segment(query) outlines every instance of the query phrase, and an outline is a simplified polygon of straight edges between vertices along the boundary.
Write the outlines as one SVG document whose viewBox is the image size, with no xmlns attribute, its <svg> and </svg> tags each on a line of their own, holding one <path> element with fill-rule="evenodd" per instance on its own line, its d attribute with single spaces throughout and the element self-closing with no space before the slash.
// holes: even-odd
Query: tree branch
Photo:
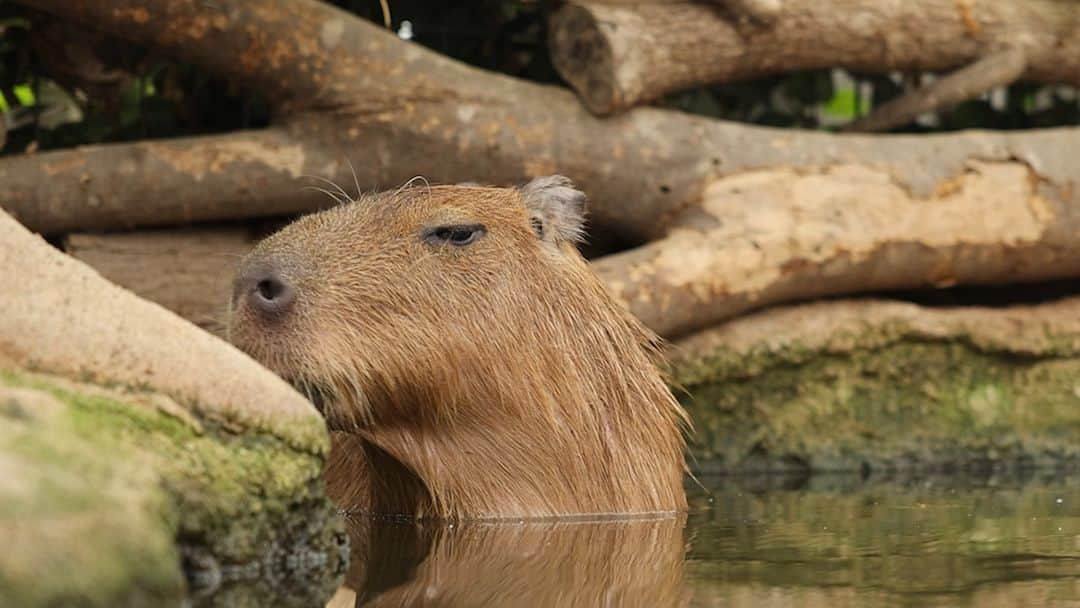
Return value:
<svg viewBox="0 0 1080 608">
<path fill-rule="evenodd" d="M 328 4 L 306 0 L 261 0 L 257 2 L 184 0 L 17 0 L 22 4 L 158 50 L 177 59 L 191 63 L 220 76 L 265 92 L 283 110 L 338 103 L 354 87 L 350 82 L 338 80 L 345 73 L 355 71 L 356 54 L 342 51 L 347 24 L 355 21 L 355 17 Z M 358 47 L 365 40 L 348 40 L 348 46 Z"/>
<path fill-rule="evenodd" d="M 967 5 L 950 0 L 918 0 L 871 4 L 857 0 L 790 0 L 774 7 L 779 10 L 753 28 L 740 27 L 743 1 L 724 8 L 696 3 L 617 6 L 588 2 L 571 2 L 552 15 L 550 30 L 551 57 L 556 68 L 594 114 L 610 114 L 682 89 L 800 70 L 840 67 L 863 72 L 916 71 L 948 71 L 977 61 L 991 49 L 1013 45 L 1024 52 L 1028 61 L 1023 77 L 1038 82 L 1080 84 L 1080 4 L 1047 0 L 985 0 Z"/>
<path fill-rule="evenodd" d="M 11 287 L 0 292 L 0 363 L 6 368 L 11 363 L 98 384 L 136 388 L 147 386 L 169 396 L 199 416 L 224 425 L 267 430 L 302 450 L 325 450 L 325 425 L 312 406 L 293 388 L 235 348 L 185 322 L 169 312 L 114 285 L 87 266 L 58 251 L 0 211 L 0 274 Z"/>
<path fill-rule="evenodd" d="M 855 166 L 843 166 L 814 171 L 769 170 L 716 180 L 709 188 L 702 209 L 686 216 L 668 237 L 639 248 L 598 260 L 593 267 L 639 319 L 665 337 L 675 338 L 752 310 L 773 304 L 849 293 L 906 288 L 945 287 L 954 285 L 1030 282 L 1080 276 L 1080 200 L 1055 201 L 1046 197 L 1047 187 L 1030 168 L 1017 162 L 972 163 L 966 172 L 941 185 L 933 195 L 920 199 L 896 184 L 888 174 Z"/>
<path fill-rule="evenodd" d="M 1010 84 L 1022 75 L 1027 65 L 1023 51 L 1013 48 L 1007 48 L 991 54 L 932 83 L 876 108 L 870 114 L 847 125 L 844 130 L 850 132 L 880 132 L 908 124 L 921 114 L 946 109 L 998 87 Z"/>
<path fill-rule="evenodd" d="M 302 190 L 301 176 L 321 173 L 338 161 L 327 161 L 318 149 L 297 142 L 282 130 L 274 129 L 217 136 L 84 147 L 35 155 L 11 156 L 0 162 L 0 205 L 25 225 L 43 234 L 83 230 L 100 230 L 294 213 L 326 206 L 330 200 L 322 194 Z"/>
</svg>

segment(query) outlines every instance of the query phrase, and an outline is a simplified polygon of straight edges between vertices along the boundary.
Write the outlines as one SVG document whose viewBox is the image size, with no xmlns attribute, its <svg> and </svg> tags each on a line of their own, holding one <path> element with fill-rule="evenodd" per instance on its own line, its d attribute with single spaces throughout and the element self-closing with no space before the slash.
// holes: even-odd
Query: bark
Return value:
<svg viewBox="0 0 1080 608">
<path fill-rule="evenodd" d="M 765 170 L 717 180 L 708 188 L 702 208 L 684 217 L 668 236 L 645 246 L 598 260 L 594 266 L 609 286 L 643 322 L 665 337 L 676 337 L 769 304 L 863 291 L 948 286 L 960 283 L 986 284 L 1034 281 L 1080 276 L 1080 199 L 1050 196 L 1031 167 L 1015 162 L 971 162 L 965 173 L 941 185 L 929 196 L 914 195 L 888 173 L 859 166 L 836 166 L 815 171 Z"/>
<path fill-rule="evenodd" d="M 970 64 L 1002 46 L 1015 45 L 1029 59 L 1022 77 L 1044 83 L 1080 83 L 1080 5 L 1071 2 L 992 0 L 976 2 L 945 0 L 869 3 L 853 0 L 793 0 L 782 3 L 776 15 L 765 22 L 740 19 L 740 10 L 692 3 L 615 6 L 585 2 L 568 4 L 552 16 L 550 37 L 551 57 L 556 68 L 595 114 L 610 114 L 682 89 L 800 70 L 840 67 L 862 72 L 919 71 L 947 71 Z"/>
<path fill-rule="evenodd" d="M 721 472 L 781 471 L 876 471 L 1050 466 L 1068 468 L 1080 464 L 1080 430 L 1075 423 L 1080 397 L 1076 383 L 1080 361 L 1080 297 L 1037 305 L 993 309 L 974 307 L 935 309 L 898 302 L 867 300 L 842 300 L 773 309 L 706 330 L 677 342 L 670 353 L 674 380 L 687 391 L 685 402 L 698 429 L 694 449 L 704 470 Z"/>
<path fill-rule="evenodd" d="M 0 205 L 25 225 L 41 233 L 127 228 L 144 225 L 188 223 L 194 221 L 283 214 L 314 210 L 331 203 L 325 195 L 305 189 L 303 176 L 323 171 L 328 163 L 317 147 L 302 145 L 280 128 L 218 136 L 83 147 L 45 154 L 12 156 L 0 160 Z"/>
<path fill-rule="evenodd" d="M 376 26 L 311 0 L 261 2 L 257 10 L 240 1 L 127 0 L 120 4 L 103 0 L 24 0 L 28 4 L 168 51 L 178 58 L 272 91 L 275 82 L 306 82 L 307 104 L 286 100 L 280 109 L 279 127 L 265 131 L 204 138 L 99 146 L 0 160 L 0 204 L 36 231 L 47 233 L 182 223 L 310 211 L 323 203 L 320 195 L 300 192 L 303 174 L 315 174 L 366 189 L 393 187 L 420 173 L 434 182 L 521 183 L 540 174 L 564 173 L 589 194 L 592 228 L 636 242 L 662 235 L 679 212 L 696 204 L 709 181 L 750 169 L 780 165 L 811 167 L 857 162 L 890 174 L 920 196 L 961 172 L 968 158 L 1017 159 L 1032 165 L 1047 182 L 1063 188 L 1080 172 L 1080 158 L 1067 152 L 1076 147 L 1076 130 L 1034 134 L 973 134 L 884 138 L 781 131 L 720 122 L 673 112 L 644 109 L 614 120 L 596 120 L 565 90 L 522 82 L 470 68 L 399 39 Z M 288 35 L 278 35 L 283 23 L 289 23 Z"/>
<path fill-rule="evenodd" d="M 870 114 L 847 125 L 844 130 L 851 132 L 875 132 L 884 131 L 910 123 L 921 114 L 949 108 L 997 87 L 1009 85 L 1021 75 L 1026 66 L 1026 60 L 1021 50 L 1009 48 L 990 54 L 974 63 L 934 82 L 876 108 Z"/>
<path fill-rule="evenodd" d="M 726 7 L 734 12 L 742 18 L 766 22 L 772 20 L 780 14 L 783 0 L 699 0 L 698 4 L 711 4 Z M 685 4 L 688 0 L 591 0 L 589 4 L 594 4 L 618 6 L 635 6 L 645 4 L 662 5 Z"/>
<path fill-rule="evenodd" d="M 239 259 L 251 249 L 256 235 L 246 228 L 216 227 L 112 234 L 71 234 L 66 241 L 65 252 L 98 271 L 103 277 L 143 298 L 157 303 L 215 334 L 222 335 L 232 281 Z"/>
</svg>

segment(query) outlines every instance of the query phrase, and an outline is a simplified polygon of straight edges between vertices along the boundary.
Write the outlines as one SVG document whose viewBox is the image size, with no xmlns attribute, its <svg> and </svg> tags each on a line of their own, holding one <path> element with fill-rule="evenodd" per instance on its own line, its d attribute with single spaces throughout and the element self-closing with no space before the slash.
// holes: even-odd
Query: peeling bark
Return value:
<svg viewBox="0 0 1080 608">
<path fill-rule="evenodd" d="M 595 269 L 638 318 L 663 336 L 677 337 L 756 308 L 778 303 L 861 291 L 949 286 L 961 283 L 989 284 L 1034 281 L 1080 276 L 1080 202 L 1074 198 L 1058 199 L 1047 195 L 1036 173 L 1020 162 L 971 162 L 966 171 L 943 183 L 930 196 L 918 196 L 897 183 L 889 174 L 859 166 L 832 166 L 813 171 L 765 170 L 717 180 L 710 185 L 701 208 L 685 216 L 666 238 L 635 249 L 596 261 Z"/>
<path fill-rule="evenodd" d="M 874 73 L 951 70 L 973 63 L 1002 46 L 1016 45 L 1029 59 L 1023 78 L 1046 83 L 1080 84 L 1080 4 L 1047 0 L 983 0 L 977 3 L 940 0 L 870 3 L 857 0 L 785 1 L 766 22 L 743 22 L 744 12 L 696 3 L 611 6 L 607 3 L 575 2 L 565 6 L 552 16 L 550 40 L 552 61 L 559 72 L 581 96 L 584 104 L 597 114 L 613 113 L 682 89 L 792 71 L 834 67 Z"/>
</svg>

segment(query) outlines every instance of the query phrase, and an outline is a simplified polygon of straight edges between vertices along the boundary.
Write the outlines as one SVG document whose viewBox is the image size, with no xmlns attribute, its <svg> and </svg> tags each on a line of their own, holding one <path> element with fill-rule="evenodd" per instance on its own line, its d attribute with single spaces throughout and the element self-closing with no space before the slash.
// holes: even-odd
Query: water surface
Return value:
<svg viewBox="0 0 1080 608">
<path fill-rule="evenodd" d="M 351 520 L 353 566 L 329 606 L 829 606 L 1080 606 L 1080 483 L 1074 476 L 972 477 L 871 481 L 848 477 L 819 477 L 806 480 L 739 481 L 728 478 L 705 478 L 691 490 L 691 511 L 686 517 L 608 521 L 487 523 L 432 526 Z"/>
<path fill-rule="evenodd" d="M 343 584 L 327 605 L 336 608 L 359 606 L 446 606 L 450 607 L 527 606 L 704 607 L 723 606 L 784 607 L 907 606 L 1040 606 L 1080 608 L 1080 476 L 1030 473 L 1016 476 L 866 480 L 855 477 L 816 477 L 808 479 L 757 479 L 704 478 L 690 488 L 691 512 L 675 518 L 426 525 L 350 519 L 351 562 Z M 341 584 L 341 572 L 322 574 L 335 580 L 312 579 L 314 569 L 292 568 L 302 580 L 264 581 L 229 584 L 193 599 L 193 606 L 265 605 L 268 596 L 281 606 L 308 606 Z"/>
</svg>

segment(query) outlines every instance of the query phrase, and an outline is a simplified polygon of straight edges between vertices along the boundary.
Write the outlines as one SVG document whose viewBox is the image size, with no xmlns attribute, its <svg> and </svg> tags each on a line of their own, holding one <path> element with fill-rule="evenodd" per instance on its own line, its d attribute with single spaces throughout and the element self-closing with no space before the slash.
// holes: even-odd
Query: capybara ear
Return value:
<svg viewBox="0 0 1080 608">
<path fill-rule="evenodd" d="M 576 189 L 568 178 L 558 175 L 535 178 L 523 187 L 521 191 L 534 229 L 541 239 L 551 242 L 567 241 L 572 242 L 580 242 L 584 235 L 585 209 L 585 194 Z"/>
</svg>

